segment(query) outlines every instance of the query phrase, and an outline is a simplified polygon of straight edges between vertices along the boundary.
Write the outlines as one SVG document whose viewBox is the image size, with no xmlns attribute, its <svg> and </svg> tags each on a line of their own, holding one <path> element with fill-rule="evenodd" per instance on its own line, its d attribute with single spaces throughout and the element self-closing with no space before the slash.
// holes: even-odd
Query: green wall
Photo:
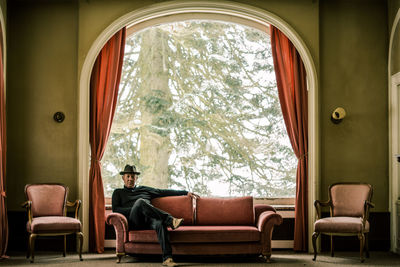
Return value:
<svg viewBox="0 0 400 267">
<path fill-rule="evenodd" d="M 92 44 L 107 26 L 124 14 L 162 1 L 101 0 L 61 1 L 21 1 L 8 1 L 8 84 L 7 93 L 8 109 L 7 113 L 8 127 L 8 160 L 7 171 L 8 205 L 10 210 L 19 209 L 19 204 L 24 201 L 23 188 L 26 183 L 50 181 L 69 184 L 72 200 L 77 196 L 77 135 L 78 83 L 83 62 Z M 388 197 L 387 76 L 388 18 L 386 1 L 377 0 L 371 1 L 352 0 L 348 1 L 284 0 L 252 1 L 239 0 L 238 2 L 267 10 L 278 15 L 290 24 L 304 41 L 311 53 L 319 76 L 321 152 L 321 186 L 322 198 L 326 198 L 327 185 L 339 181 L 364 181 L 373 184 L 375 191 L 373 200 L 377 205 L 374 211 L 388 211 Z M 330 113 L 338 106 L 344 107 L 349 115 L 341 124 L 335 125 L 330 122 Z M 59 125 L 52 120 L 52 115 L 58 110 L 65 111 L 67 119 Z"/>
<path fill-rule="evenodd" d="M 373 185 L 374 189 L 373 201 L 376 205 L 375 211 L 383 211 L 388 209 L 388 153 L 387 54 L 388 41 L 387 24 L 387 7 L 385 1 L 361 1 L 352 1 L 342 0 L 340 1 L 320 1 L 320 20 L 321 82 L 320 99 L 321 115 L 320 119 L 321 131 L 321 190 L 323 199 L 327 199 L 328 186 L 333 183 L 346 181 L 367 182 Z M 341 124 L 333 124 L 330 120 L 330 115 L 336 107 L 342 107 L 347 111 L 347 116 Z"/>
<path fill-rule="evenodd" d="M 23 193 L 24 185 L 28 183 L 50 182 L 63 183 L 67 184 L 71 189 L 70 200 L 77 198 L 77 164 L 76 159 L 77 149 L 76 145 L 77 139 L 77 41 L 78 19 L 77 4 L 70 1 L 28 2 L 8 1 L 8 37 L 7 136 L 7 176 L 8 208 L 12 210 L 19 209 L 20 204 L 25 200 Z M 53 114 L 58 111 L 65 112 L 66 118 L 63 123 L 56 123 L 53 119 Z"/>
</svg>

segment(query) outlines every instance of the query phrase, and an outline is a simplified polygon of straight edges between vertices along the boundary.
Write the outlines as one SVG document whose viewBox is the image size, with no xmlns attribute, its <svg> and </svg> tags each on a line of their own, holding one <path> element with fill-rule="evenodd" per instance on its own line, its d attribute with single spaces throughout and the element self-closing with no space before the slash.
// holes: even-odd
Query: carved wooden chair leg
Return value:
<svg viewBox="0 0 400 267">
<path fill-rule="evenodd" d="M 28 259 L 30 256 L 30 239 L 28 238 L 27 253 L 26 258 Z"/>
<path fill-rule="evenodd" d="M 365 235 L 365 245 L 366 257 L 368 258 L 370 257 L 369 252 L 369 235 L 367 232 Z"/>
<path fill-rule="evenodd" d="M 81 232 L 80 232 L 76 233 L 76 234 L 79 239 L 79 257 L 80 261 L 83 261 L 82 257 L 82 253 L 83 239 L 83 233 Z"/>
<path fill-rule="evenodd" d="M 126 253 L 116 253 L 117 257 L 117 261 L 115 262 L 120 263 L 121 262 L 121 258 L 126 255 L 124 254 Z"/>
<path fill-rule="evenodd" d="M 317 254 L 316 241 L 320 233 L 316 232 L 314 232 L 312 236 L 312 240 L 314 252 L 314 256 L 313 261 L 315 261 L 317 256 Z"/>
<path fill-rule="evenodd" d="M 331 257 L 334 257 L 334 239 L 333 235 L 330 235 L 330 239 L 331 253 Z"/>
<path fill-rule="evenodd" d="M 363 262 L 364 262 L 364 247 L 365 241 L 364 234 L 360 233 L 362 234 L 358 234 L 358 237 L 360 241 L 360 261 Z"/>
<path fill-rule="evenodd" d="M 34 261 L 34 248 L 35 240 L 37 235 L 35 234 L 31 234 L 29 238 L 29 242 L 31 259 L 30 262 L 33 263 Z"/>
<path fill-rule="evenodd" d="M 66 257 L 66 235 L 63 236 L 64 248 L 63 253 L 63 257 Z"/>
</svg>

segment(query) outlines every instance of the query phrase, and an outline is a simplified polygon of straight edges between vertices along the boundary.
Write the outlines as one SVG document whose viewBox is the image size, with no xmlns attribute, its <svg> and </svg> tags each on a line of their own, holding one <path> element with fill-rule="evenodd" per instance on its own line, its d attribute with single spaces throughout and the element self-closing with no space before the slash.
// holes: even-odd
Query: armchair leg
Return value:
<svg viewBox="0 0 400 267">
<path fill-rule="evenodd" d="M 364 262 L 364 247 L 365 241 L 364 234 L 360 233 L 362 234 L 358 234 L 358 237 L 360 241 L 360 261 L 363 262 Z"/>
<path fill-rule="evenodd" d="M 34 246 L 35 240 L 37 235 L 35 234 L 31 234 L 29 238 L 29 242 L 30 252 L 31 258 L 30 262 L 33 263 L 34 261 Z"/>
<path fill-rule="evenodd" d="M 63 257 L 66 257 L 66 235 L 64 235 L 63 238 L 64 244 Z"/>
<path fill-rule="evenodd" d="M 82 257 L 82 253 L 83 237 L 83 233 L 81 232 L 80 232 L 76 233 L 76 234 L 79 239 L 79 257 L 80 261 L 83 261 Z"/>
<path fill-rule="evenodd" d="M 320 233 L 316 232 L 314 232 L 312 236 L 312 241 L 313 245 L 314 255 L 313 261 L 315 261 L 317 256 L 317 254 L 316 241 Z"/>
<path fill-rule="evenodd" d="M 26 259 L 27 257 L 27 260 L 30 256 L 30 240 L 28 237 L 27 251 Z"/>
<path fill-rule="evenodd" d="M 332 234 L 330 237 L 331 254 L 331 257 L 334 257 L 334 239 L 333 241 L 334 238 Z"/>
<path fill-rule="evenodd" d="M 369 252 L 369 235 L 367 232 L 365 235 L 365 245 L 366 257 L 368 258 L 370 257 Z"/>
<path fill-rule="evenodd" d="M 115 262 L 120 263 L 121 262 L 121 258 L 126 255 L 124 254 L 126 253 L 116 253 L 117 257 L 117 261 Z"/>
</svg>

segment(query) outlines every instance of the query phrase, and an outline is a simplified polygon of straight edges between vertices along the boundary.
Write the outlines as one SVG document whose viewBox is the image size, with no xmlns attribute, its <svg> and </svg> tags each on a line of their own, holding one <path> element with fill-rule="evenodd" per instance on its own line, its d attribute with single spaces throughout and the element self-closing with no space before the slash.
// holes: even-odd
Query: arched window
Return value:
<svg viewBox="0 0 400 267">
<path fill-rule="evenodd" d="M 241 24 L 207 19 L 197 19 L 165 23 L 135 31 L 127 38 L 123 70 L 117 107 L 110 136 L 102 163 L 103 183 L 106 197 L 110 197 L 114 189 L 123 185 L 119 172 L 127 163 L 136 165 L 141 172 L 139 183 L 144 185 L 185 189 L 207 196 L 230 196 L 251 195 L 257 197 L 294 197 L 297 161 L 287 136 L 278 98 L 271 52 L 270 37 L 267 31 Z"/>
</svg>

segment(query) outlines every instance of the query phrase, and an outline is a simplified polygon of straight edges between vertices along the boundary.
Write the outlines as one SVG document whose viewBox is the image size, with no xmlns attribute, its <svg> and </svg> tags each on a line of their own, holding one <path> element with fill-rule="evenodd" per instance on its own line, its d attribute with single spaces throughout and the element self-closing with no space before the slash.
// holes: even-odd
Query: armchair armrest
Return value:
<svg viewBox="0 0 400 267">
<path fill-rule="evenodd" d="M 125 216 L 119 213 L 115 213 L 113 212 L 108 215 L 106 219 L 106 223 L 114 226 L 114 227 L 116 234 L 116 252 L 119 253 L 123 253 L 125 252 L 124 248 L 124 244 L 128 241 L 128 232 L 129 234 L 128 222 Z"/>
<path fill-rule="evenodd" d="M 374 208 L 376 206 L 373 203 L 367 200 L 366 200 L 364 204 L 364 210 L 363 223 L 365 226 L 365 222 L 368 220 L 369 216 L 369 210 L 370 208 Z"/>
<path fill-rule="evenodd" d="M 256 221 L 256 225 L 258 229 L 261 233 L 262 255 L 266 257 L 268 262 L 271 255 L 271 253 L 272 249 L 271 244 L 273 229 L 275 225 L 280 225 L 283 221 L 282 216 L 274 211 L 270 210 L 268 210 L 261 213 L 258 219 L 258 221 Z"/>
<path fill-rule="evenodd" d="M 28 200 L 29 201 L 26 201 L 20 205 L 24 208 L 26 208 L 27 212 L 28 212 L 28 216 L 29 224 L 33 223 L 32 222 L 32 213 L 31 209 L 32 205 L 32 201 Z"/>
<path fill-rule="evenodd" d="M 75 219 L 78 219 L 79 210 L 81 205 L 81 200 L 77 200 L 74 202 L 67 201 L 66 205 L 68 209 L 68 207 L 75 207 Z"/>
<path fill-rule="evenodd" d="M 321 207 L 327 207 L 327 206 L 331 208 L 332 208 L 332 202 L 330 200 L 328 201 L 323 202 L 318 200 L 315 200 L 314 203 L 315 209 L 316 207 L 317 214 L 317 218 L 320 219 L 321 217 Z"/>
</svg>

